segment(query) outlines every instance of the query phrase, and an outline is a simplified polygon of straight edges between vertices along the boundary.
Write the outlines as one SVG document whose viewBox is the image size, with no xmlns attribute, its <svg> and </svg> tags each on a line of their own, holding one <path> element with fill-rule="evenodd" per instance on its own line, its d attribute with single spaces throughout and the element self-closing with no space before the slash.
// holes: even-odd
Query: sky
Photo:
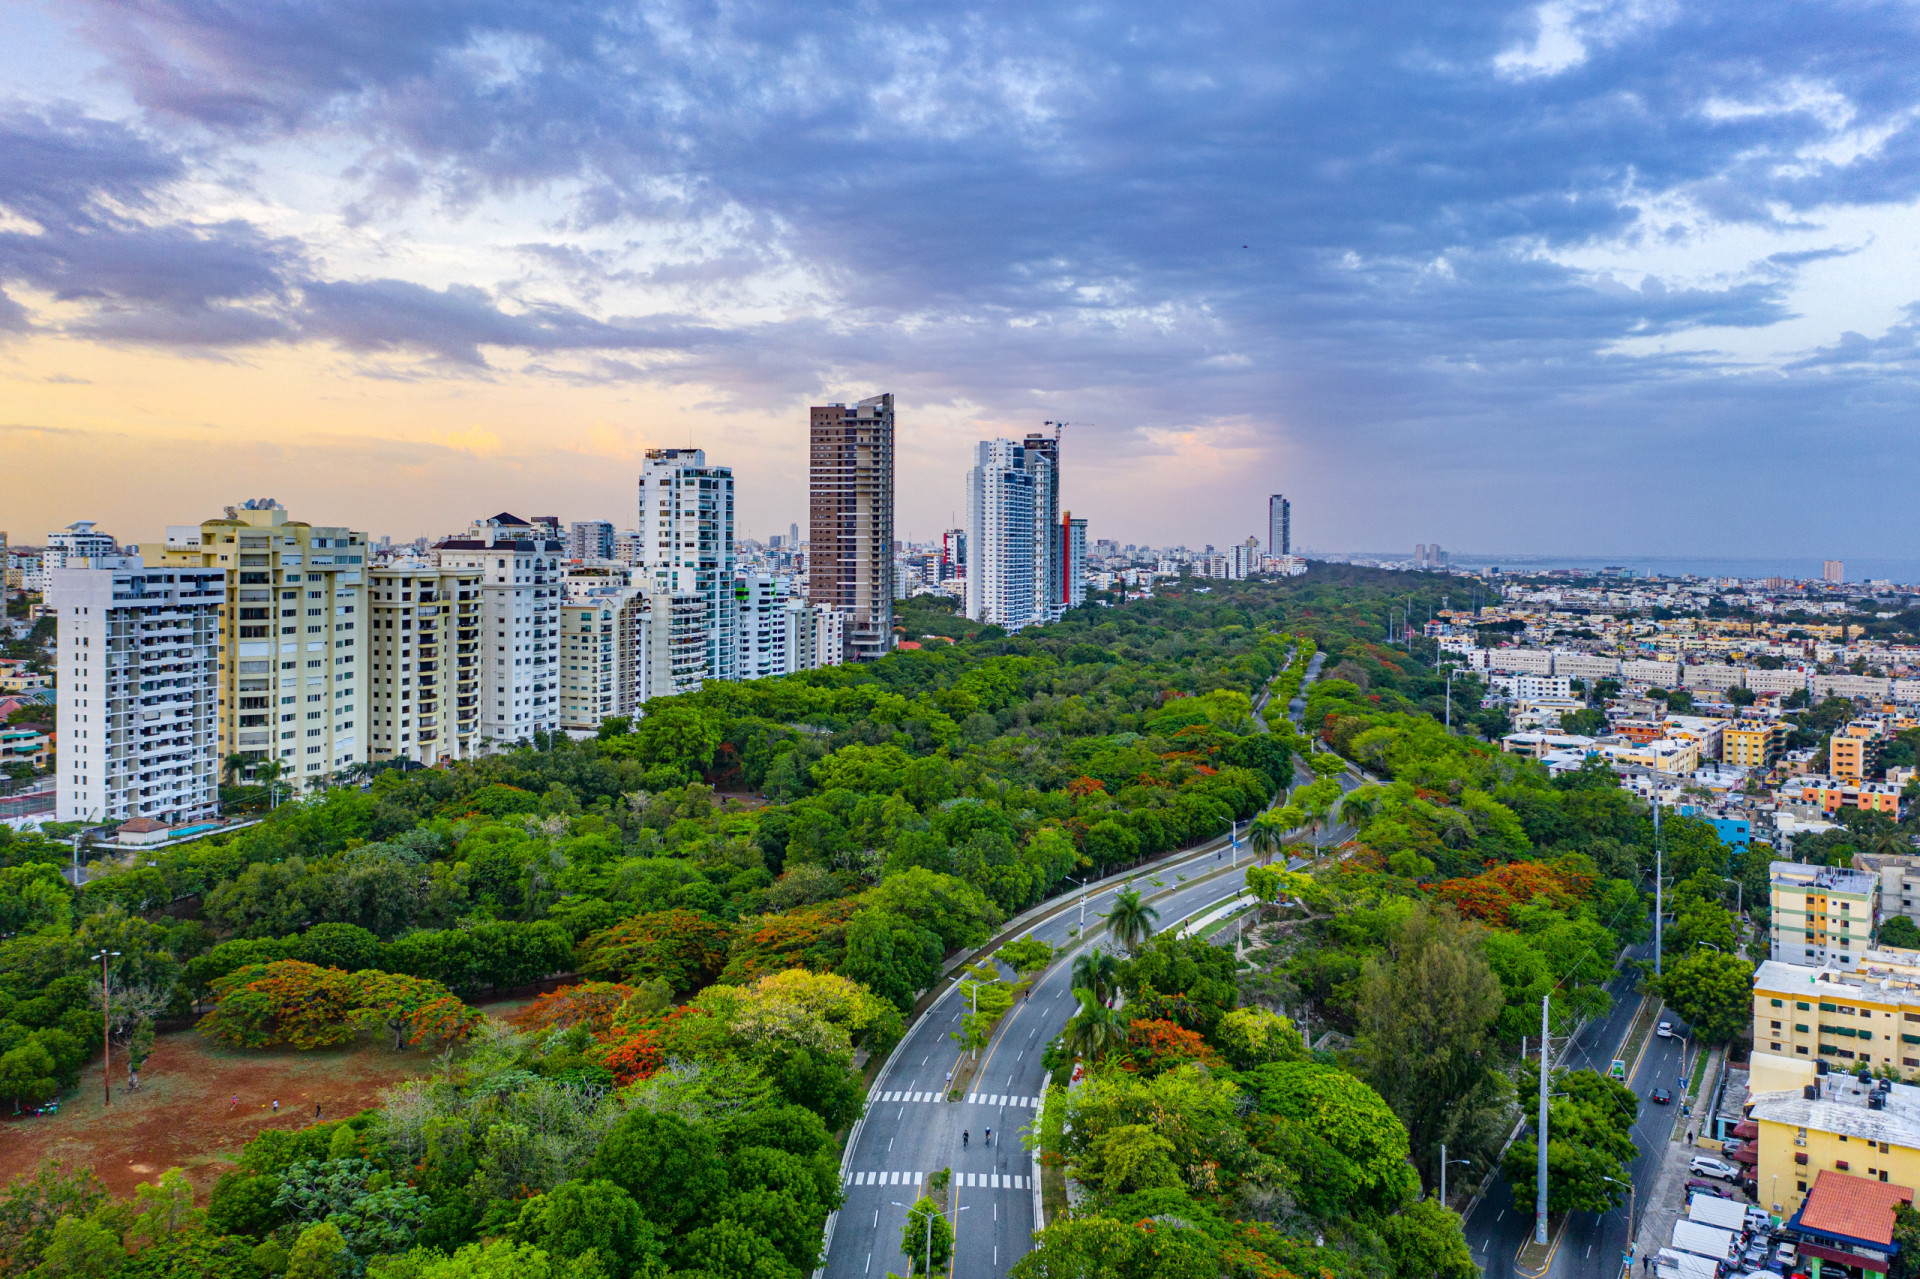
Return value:
<svg viewBox="0 0 1920 1279">
<path fill-rule="evenodd" d="M 740 535 L 763 537 L 804 519 L 807 405 L 897 395 L 898 534 L 926 540 L 955 520 L 972 442 L 1065 420 L 1062 504 L 1120 542 L 1226 544 L 1263 531 L 1268 493 L 1290 496 L 1296 542 L 1323 549 L 1406 545 L 1545 554 L 1920 556 L 1911 496 L 1920 480 L 1920 73 L 1914 4 L 1629 0 L 963 4 L 740 0 L 0 0 L 0 527 L 22 544 L 79 518 L 136 542 L 250 497 L 277 496 L 297 518 L 411 539 L 499 511 L 634 523 L 635 472 L 646 447 L 695 445 L 736 470 Z"/>
</svg>

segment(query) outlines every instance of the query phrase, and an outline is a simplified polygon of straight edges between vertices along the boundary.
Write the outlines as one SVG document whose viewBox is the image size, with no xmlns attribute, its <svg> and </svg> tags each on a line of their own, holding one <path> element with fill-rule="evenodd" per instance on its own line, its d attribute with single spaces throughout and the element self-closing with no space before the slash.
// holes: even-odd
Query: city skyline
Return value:
<svg viewBox="0 0 1920 1279">
<path fill-rule="evenodd" d="M 607 6 L 500 5 L 464 14 L 400 2 L 370 13 L 276 7 L 247 18 L 193 4 L 36 6 L 13 0 L 0 131 L 0 428 L 16 489 L 9 524 L 55 528 L 76 497 L 146 538 L 175 502 L 211 510 L 235 491 L 265 491 L 362 527 L 433 536 L 488 508 L 616 514 L 623 481 L 649 447 L 757 460 L 742 533 L 775 532 L 805 509 L 806 443 L 792 423 L 807 404 L 892 390 L 901 404 L 900 533 L 923 540 L 951 522 L 970 444 L 1069 419 L 1078 513 L 1144 542 L 1218 541 L 1209 512 L 1300 493 L 1302 544 L 1496 546 L 1560 553 L 1595 542 L 1595 528 L 1559 519 L 1571 490 L 1603 504 L 1620 544 L 1715 555 L 1889 555 L 1917 463 L 1897 430 L 1920 400 L 1911 361 L 1920 268 L 1912 223 L 1915 74 L 1892 54 L 1912 40 L 1908 13 L 1517 4 L 1302 15 L 1279 9 L 1193 26 L 1159 8 L 1121 6 L 1093 28 L 1068 13 L 747 9 L 738 24 L 697 17 L 673 40 Z M 869 78 L 813 75 L 821 50 L 888 68 Z"/>
</svg>

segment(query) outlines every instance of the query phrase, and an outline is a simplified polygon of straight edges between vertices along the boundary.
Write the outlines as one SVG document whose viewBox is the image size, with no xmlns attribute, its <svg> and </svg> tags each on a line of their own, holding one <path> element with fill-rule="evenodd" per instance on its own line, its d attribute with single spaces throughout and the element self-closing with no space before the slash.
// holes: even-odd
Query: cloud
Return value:
<svg viewBox="0 0 1920 1279">
<path fill-rule="evenodd" d="M 282 0 L 237 7 L 222 0 L 75 0 L 81 28 L 141 115 L 129 125 L 67 109 L 0 116 L 0 331 L 49 326 L 96 340 L 203 351 L 318 342 L 352 354 L 367 377 L 530 375 L 569 384 L 633 381 L 707 386 L 721 407 L 778 408 L 833 387 L 885 385 L 927 406 L 975 406 L 983 420 L 1085 415 L 1122 460 L 1198 430 L 1322 476 L 1388 459 L 1420 476 L 1445 463 L 1471 478 L 1528 467 L 1539 485 L 1576 465 L 1626 481 L 1653 423 L 1715 467 L 1759 437 L 1792 441 L 1866 400 L 1895 427 L 1915 399 L 1907 329 L 1765 358 L 1717 350 L 1727 333 L 1761 334 L 1801 317 L 1820 269 L 1856 248 L 1807 247 L 1831 209 L 1865 207 L 1898 219 L 1920 195 L 1920 72 L 1903 57 L 1920 22 L 1909 9 L 1615 0 L 1497 0 L 1461 7 L 1397 0 L 1333 10 L 1238 0 L 1202 8 L 1117 0 L 1089 8 L 943 1 L 911 6 L 578 0 Z M 214 176 L 311 151 L 299 184 L 331 194 L 274 229 L 199 204 Z M 412 245 L 431 227 L 436 251 L 357 271 L 292 230 L 305 219 Z M 1752 231 L 1751 259 L 1683 276 L 1635 263 L 1637 252 L 1731 229 Z M 1891 307 L 1910 300 L 1920 281 L 1880 281 Z M 463 243 L 495 265 L 461 268 Z"/>
</svg>

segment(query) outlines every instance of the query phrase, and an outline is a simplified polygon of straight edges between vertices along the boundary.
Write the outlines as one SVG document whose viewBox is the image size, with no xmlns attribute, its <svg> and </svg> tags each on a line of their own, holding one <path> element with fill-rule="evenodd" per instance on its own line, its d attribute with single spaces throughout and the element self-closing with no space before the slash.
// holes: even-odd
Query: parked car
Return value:
<svg viewBox="0 0 1920 1279">
<path fill-rule="evenodd" d="M 1741 1264 L 1750 1270 L 1761 1268 L 1765 1266 L 1769 1253 L 1769 1248 L 1765 1243 L 1755 1242 L 1748 1245 L 1741 1258 Z"/>
<path fill-rule="evenodd" d="M 1743 1139 L 1733 1138 L 1729 1138 L 1722 1142 L 1723 1153 L 1731 1154 L 1743 1148 L 1746 1144 Z"/>
<path fill-rule="evenodd" d="M 1737 1166 L 1710 1156 L 1696 1155 L 1689 1160 L 1689 1172 L 1705 1177 L 1717 1178 L 1731 1182 L 1739 1179 L 1739 1170 Z"/>
<path fill-rule="evenodd" d="M 1663 1086 L 1654 1088 L 1648 1097 L 1654 1104 L 1665 1105 L 1670 1104 L 1672 1097 L 1672 1092 L 1667 1088 Z"/>
<path fill-rule="evenodd" d="M 1775 1264 L 1782 1268 L 1783 1272 L 1790 1269 L 1797 1264 L 1798 1258 L 1797 1246 L 1789 1242 L 1784 1242 L 1778 1245 L 1774 1257 Z"/>
<path fill-rule="evenodd" d="M 1696 1179 L 1692 1179 L 1686 1183 L 1686 1195 L 1690 1197 L 1693 1193 L 1705 1193 L 1718 1198 L 1729 1199 L 1736 1198 L 1736 1192 L 1732 1187 L 1719 1182 Z"/>
<path fill-rule="evenodd" d="M 1769 1213 L 1756 1205 L 1748 1205 L 1746 1209 L 1747 1228 L 1756 1230 L 1770 1234 L 1773 1227 L 1773 1222 Z"/>
<path fill-rule="evenodd" d="M 1658 1037 L 1667 1038 L 1673 1037 L 1673 1027 L 1672 1022 L 1663 1020 L 1658 1025 L 1656 1033 Z"/>
</svg>

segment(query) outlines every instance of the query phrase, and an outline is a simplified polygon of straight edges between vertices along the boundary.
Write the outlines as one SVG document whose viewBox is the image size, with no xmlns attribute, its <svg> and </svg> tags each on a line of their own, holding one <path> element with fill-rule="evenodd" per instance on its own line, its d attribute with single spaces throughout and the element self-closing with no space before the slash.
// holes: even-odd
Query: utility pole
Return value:
<svg viewBox="0 0 1920 1279">
<path fill-rule="evenodd" d="M 1548 1159 L 1550 1041 L 1549 1024 L 1549 995 L 1542 995 L 1542 1027 L 1537 1131 L 1538 1136 L 1536 1202 L 1535 1244 L 1543 1246 L 1548 1242 L 1548 1198 L 1547 1181 Z"/>
<path fill-rule="evenodd" d="M 1656 774 L 1653 797 L 1654 803 L 1654 825 L 1656 856 L 1656 914 L 1654 931 L 1655 952 L 1654 963 L 1655 977 L 1661 976 L 1662 966 L 1663 866 L 1660 807 Z"/>
<path fill-rule="evenodd" d="M 110 1107 L 111 1101 L 110 1020 L 110 979 L 108 961 L 110 957 L 117 957 L 122 953 L 103 951 L 92 957 L 99 959 L 102 965 L 103 999 L 103 1069 L 104 1106 Z"/>
</svg>

